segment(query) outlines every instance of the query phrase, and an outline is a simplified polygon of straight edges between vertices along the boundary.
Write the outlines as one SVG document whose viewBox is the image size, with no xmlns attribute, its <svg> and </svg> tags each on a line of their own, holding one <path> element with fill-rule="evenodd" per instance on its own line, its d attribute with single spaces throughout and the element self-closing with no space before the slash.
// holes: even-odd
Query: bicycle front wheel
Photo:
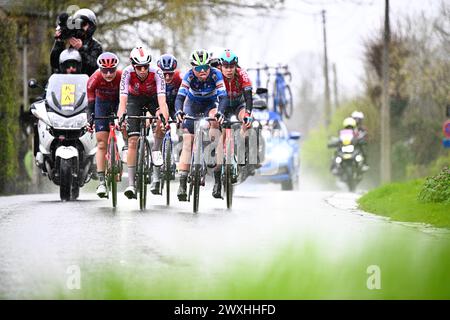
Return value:
<svg viewBox="0 0 450 320">
<path fill-rule="evenodd" d="M 195 164 L 193 170 L 192 182 L 193 184 L 193 194 L 194 198 L 193 205 L 193 212 L 196 213 L 198 212 L 199 206 L 200 183 L 201 177 L 201 165 L 199 164 Z"/>
<path fill-rule="evenodd" d="M 145 210 L 146 206 L 147 188 L 148 161 L 149 156 L 145 138 L 139 138 L 139 145 L 137 161 L 138 166 L 137 171 L 138 175 L 137 176 L 137 191 L 139 195 L 139 204 L 141 210 Z"/>
<path fill-rule="evenodd" d="M 117 147 L 115 142 L 112 138 L 111 141 L 109 145 L 109 157 L 110 155 L 108 170 L 108 180 L 111 192 L 112 197 L 112 205 L 114 209 L 117 205 L 117 182 L 116 178 L 118 173 L 119 173 L 119 165 L 117 159 L 116 160 L 117 154 Z"/>
<path fill-rule="evenodd" d="M 226 195 L 227 209 L 231 209 L 232 205 L 233 195 L 232 173 L 232 165 L 230 164 L 226 164 L 225 169 L 225 189 Z"/>
<path fill-rule="evenodd" d="M 164 178 L 163 185 L 165 185 L 166 191 L 166 205 L 169 206 L 170 204 L 170 182 L 172 174 L 172 147 L 170 141 L 166 140 L 164 144 Z"/>
</svg>

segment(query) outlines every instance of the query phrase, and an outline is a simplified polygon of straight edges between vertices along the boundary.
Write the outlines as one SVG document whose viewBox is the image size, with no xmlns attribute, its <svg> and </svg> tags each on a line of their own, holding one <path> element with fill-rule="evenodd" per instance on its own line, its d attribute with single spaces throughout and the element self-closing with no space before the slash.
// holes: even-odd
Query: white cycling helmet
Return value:
<svg viewBox="0 0 450 320">
<path fill-rule="evenodd" d="M 137 47 L 133 49 L 132 50 L 130 54 L 130 60 L 132 65 L 146 65 L 150 63 L 152 59 L 152 57 L 147 49 L 146 49 L 142 47 Z"/>
<path fill-rule="evenodd" d="M 351 117 L 355 119 L 362 119 L 360 120 L 364 119 L 364 115 L 363 112 L 358 111 L 354 111 L 353 113 L 352 111 Z"/>
</svg>

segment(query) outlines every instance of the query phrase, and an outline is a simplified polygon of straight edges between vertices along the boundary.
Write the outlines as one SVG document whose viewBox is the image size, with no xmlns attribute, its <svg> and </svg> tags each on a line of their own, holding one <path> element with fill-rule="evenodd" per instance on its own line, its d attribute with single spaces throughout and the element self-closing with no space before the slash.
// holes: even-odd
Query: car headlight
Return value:
<svg viewBox="0 0 450 320">
<path fill-rule="evenodd" d="M 352 153 L 354 150 L 354 146 L 352 145 L 347 145 L 345 146 L 344 146 L 341 148 L 342 152 L 347 153 Z"/>
<path fill-rule="evenodd" d="M 85 113 L 81 113 L 75 116 L 74 116 L 67 118 L 59 115 L 55 113 L 48 113 L 48 116 L 51 124 L 54 128 L 59 129 L 80 129 L 86 125 L 87 121 L 87 117 Z"/>
<path fill-rule="evenodd" d="M 291 155 L 289 148 L 280 146 L 276 146 L 272 151 L 272 159 L 277 162 L 280 163 L 284 163 L 288 161 Z"/>
</svg>

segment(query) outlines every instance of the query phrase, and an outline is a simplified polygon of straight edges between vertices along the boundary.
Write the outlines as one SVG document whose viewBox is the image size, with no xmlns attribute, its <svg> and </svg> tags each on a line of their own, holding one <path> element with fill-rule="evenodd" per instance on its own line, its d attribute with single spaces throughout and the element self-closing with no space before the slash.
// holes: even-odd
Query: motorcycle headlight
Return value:
<svg viewBox="0 0 450 320">
<path fill-rule="evenodd" d="M 336 157 L 335 161 L 338 165 L 339 164 L 342 162 L 342 158 L 340 157 Z"/>
<path fill-rule="evenodd" d="M 352 153 L 354 150 L 354 146 L 352 145 L 347 145 L 345 146 L 344 146 L 341 148 L 342 152 L 347 153 Z"/>
<path fill-rule="evenodd" d="M 86 125 L 87 121 L 87 117 L 85 113 L 82 113 L 75 116 L 66 118 L 55 113 L 48 113 L 48 116 L 51 124 L 54 128 L 59 129 L 80 129 Z"/>
<path fill-rule="evenodd" d="M 357 162 L 361 162 L 363 159 L 364 158 L 360 155 L 357 155 L 355 158 L 355 159 Z"/>
</svg>

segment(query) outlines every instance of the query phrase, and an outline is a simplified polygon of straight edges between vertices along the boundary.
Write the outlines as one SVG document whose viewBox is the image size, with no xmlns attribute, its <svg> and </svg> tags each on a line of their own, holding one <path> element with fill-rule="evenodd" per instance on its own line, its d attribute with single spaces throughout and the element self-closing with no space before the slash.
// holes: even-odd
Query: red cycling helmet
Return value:
<svg viewBox="0 0 450 320">
<path fill-rule="evenodd" d="M 97 64 L 99 68 L 115 68 L 117 67 L 119 63 L 119 59 L 118 58 L 114 53 L 108 52 L 103 52 L 97 59 Z"/>
</svg>

